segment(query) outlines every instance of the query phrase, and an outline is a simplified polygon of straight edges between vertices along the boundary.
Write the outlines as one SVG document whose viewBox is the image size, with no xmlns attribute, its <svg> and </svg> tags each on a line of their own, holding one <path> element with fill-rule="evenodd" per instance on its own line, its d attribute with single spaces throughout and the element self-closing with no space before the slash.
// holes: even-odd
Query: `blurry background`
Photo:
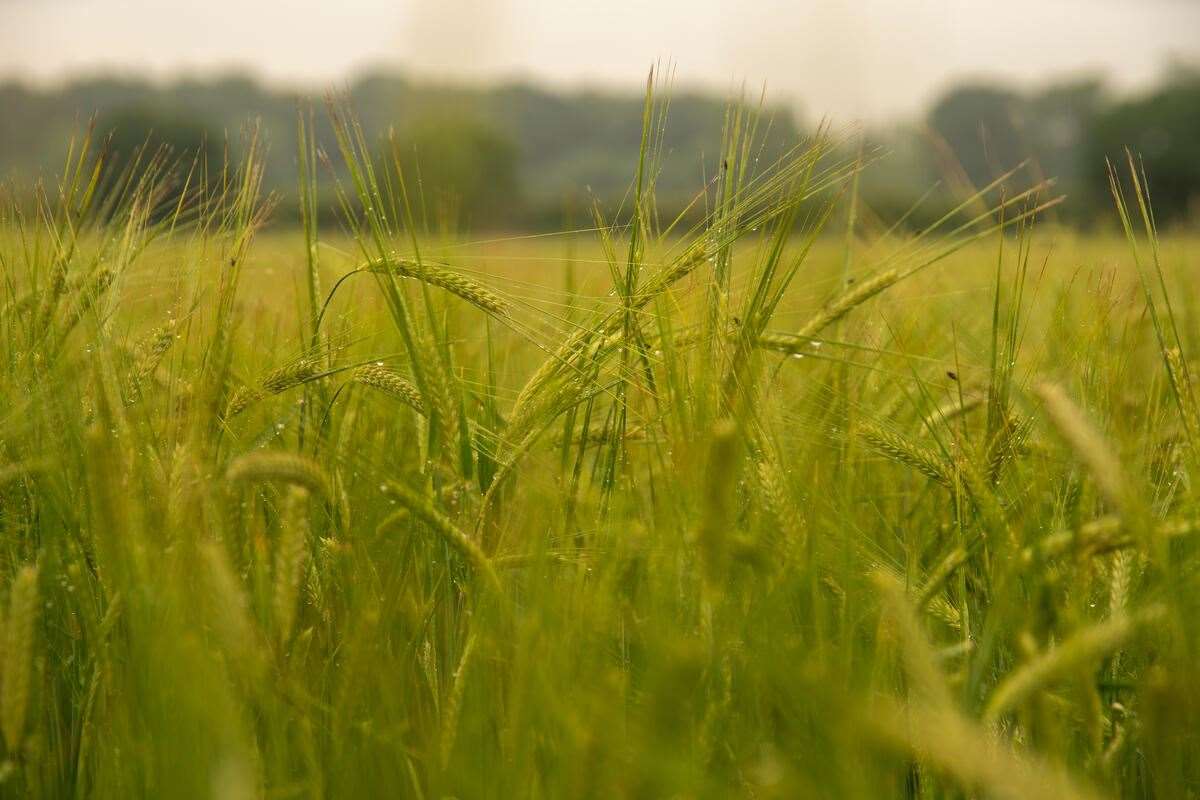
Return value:
<svg viewBox="0 0 1200 800">
<path fill-rule="evenodd" d="M 880 219 L 898 219 L 936 181 L 982 183 L 1028 156 L 1070 196 L 1061 219 L 1080 225 L 1103 224 L 1108 207 L 1104 160 L 1130 145 L 1145 158 L 1158 211 L 1167 220 L 1193 219 L 1200 214 L 1200 6 L 1196 0 L 747 0 L 689 0 L 581 2 L 566 0 L 213 0 L 0 0 L 0 177 L 22 181 L 58 165 L 70 136 L 93 119 L 125 159 L 148 137 L 185 155 L 199 151 L 218 160 L 250 119 L 260 119 L 271 147 L 268 181 L 284 198 L 277 222 L 295 219 L 287 204 L 296 182 L 295 113 L 331 88 L 347 91 L 373 142 L 390 129 L 439 218 L 471 229 L 556 227 L 585 220 L 592 197 L 609 206 L 619 203 L 635 165 L 646 71 L 654 62 L 670 63 L 674 77 L 660 203 L 681 209 L 713 173 L 726 100 L 743 90 L 756 99 L 764 86 L 773 119 L 766 152 L 780 149 L 824 120 L 888 154 L 864 179 L 863 198 Z M 910 221 L 937 212 L 928 203 Z"/>
</svg>

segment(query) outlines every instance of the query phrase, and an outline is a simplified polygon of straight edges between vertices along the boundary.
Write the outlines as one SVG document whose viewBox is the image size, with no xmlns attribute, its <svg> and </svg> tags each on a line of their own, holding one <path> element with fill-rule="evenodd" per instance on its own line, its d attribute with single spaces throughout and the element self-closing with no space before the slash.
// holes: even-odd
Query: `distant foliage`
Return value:
<svg viewBox="0 0 1200 800">
<path fill-rule="evenodd" d="M 880 162 L 863 176 L 860 196 L 865 209 L 888 225 L 901 218 L 911 230 L 933 223 L 960 198 L 1028 159 L 1029 168 L 1006 184 L 1014 192 L 1051 177 L 1069 200 L 1054 213 L 1057 220 L 1086 225 L 1103 220 L 1109 206 L 1104 158 L 1122 157 L 1127 146 L 1146 161 L 1157 211 L 1164 222 L 1187 218 L 1200 188 L 1200 71 L 1177 66 L 1155 89 L 1136 97 L 1117 97 L 1096 76 L 1073 79 L 1024 90 L 1000 83 L 969 82 L 950 87 L 918 122 L 866 130 L 864 153 Z M 375 73 L 353 82 L 345 95 L 360 112 L 364 135 L 380 154 L 399 152 L 433 226 L 554 230 L 563 224 L 586 224 L 594 200 L 611 215 L 625 198 L 642 131 L 642 103 L 635 94 L 589 90 L 563 92 L 517 83 L 486 87 L 411 81 L 395 74 Z M 156 86 L 144 81 L 104 77 L 74 82 L 53 90 L 36 90 L 17 83 L 0 83 L 0 177 L 24 185 L 52 172 L 65 155 L 62 145 L 94 116 L 99 133 L 111 132 L 119 164 L 149 140 L 186 160 L 200 154 L 211 163 L 227 156 L 237 161 L 239 133 L 256 120 L 269 143 L 263 165 L 265 186 L 281 198 L 274 224 L 297 223 L 296 109 L 322 105 L 322 97 L 273 89 L 237 75 Z M 726 124 L 724 97 L 692 91 L 675 91 L 671 100 L 671 125 L 659 130 L 662 158 L 656 167 L 656 201 L 665 214 L 687 213 L 688 222 L 698 221 L 704 210 L 695 205 L 698 186 L 713 184 L 721 167 L 720 144 Z M 804 127 L 793 108 L 766 106 L 752 168 L 768 169 L 796 142 Z M 333 130 L 317 113 L 312 135 L 324 152 L 335 150 Z M 322 190 L 347 177 L 337 164 L 316 171 Z M 317 211 L 327 223 L 336 219 L 336 204 L 329 202 Z M 926 190 L 940 182 L 940 194 L 925 198 Z"/>
<path fill-rule="evenodd" d="M 1028 149 L 1027 143 L 1023 141 L 1023 100 L 1011 90 L 986 86 L 965 86 L 951 91 L 931 110 L 929 122 L 934 131 L 943 139 L 960 163 L 968 178 L 977 185 L 984 185 L 993 177 L 1011 168 L 1021 161 Z"/>
<path fill-rule="evenodd" d="M 1112 106 L 1097 118 L 1088 143 L 1088 158 L 1102 164 L 1104 158 L 1119 162 L 1124 158 L 1124 148 L 1129 147 L 1138 155 L 1153 178 L 1150 189 L 1157 213 L 1162 217 L 1200 216 L 1200 70 L 1179 69 L 1166 85 L 1146 95 Z M 1096 193 L 1108 188 L 1106 176 L 1098 169 L 1089 174 Z"/>
<path fill-rule="evenodd" d="M 477 228 L 498 225 L 554 229 L 567 218 L 586 221 L 593 198 L 613 211 L 624 197 L 640 145 L 643 104 L 637 94 L 592 91 L 560 93 L 518 83 L 487 88 L 414 82 L 383 73 L 364 76 L 349 88 L 347 96 L 359 111 L 367 140 L 382 151 L 392 130 L 408 167 L 420 165 L 431 216 L 437 206 L 462 215 L 458 222 Z M 227 138 L 235 161 L 240 131 L 256 120 L 269 143 L 263 166 L 265 185 L 283 196 L 276 223 L 296 223 L 296 109 L 322 105 L 322 98 L 271 89 L 237 76 L 204 81 L 184 80 L 160 88 L 138 80 L 106 78 L 77 82 L 53 91 L 39 91 L 14 83 L 0 85 L 0 177 L 31 178 L 54 171 L 65 155 L 62 146 L 94 114 L 102 130 L 114 130 L 119 151 L 132 152 L 152 130 L 156 140 L 179 152 L 194 152 L 203 138 L 208 153 L 223 151 Z M 671 127 L 662 131 L 664 157 L 659 165 L 656 195 L 664 208 L 677 213 L 695 198 L 697 189 L 717 174 L 726 106 L 724 97 L 680 91 L 671 100 Z M 796 142 L 799 127 L 790 109 L 768 107 L 757 155 L 764 169 Z M 329 153 L 336 149 L 332 128 L 317 114 L 313 134 L 318 146 Z M 335 164 L 333 174 L 318 169 L 322 189 L 346 174 Z M 335 203 L 320 209 L 326 221 L 335 219 Z"/>
<path fill-rule="evenodd" d="M 183 161 L 197 159 L 219 165 L 222 155 L 221 133 L 211 131 L 203 120 L 184 114 L 142 106 L 121 108 L 101 115 L 95 124 L 100 135 L 106 139 L 113 158 L 119 163 L 128 163 L 138 158 L 140 154 L 143 161 L 160 148 L 164 148 L 173 156 Z"/>
<path fill-rule="evenodd" d="M 1094 178 L 1103 176 L 1103 161 L 1084 161 L 1084 148 L 1097 113 L 1104 103 L 1103 84 L 1092 78 L 1052 85 L 1026 95 L 998 85 L 974 84 L 953 88 L 933 106 L 927 121 L 934 142 L 935 173 L 958 172 L 973 186 L 983 186 L 1028 159 L 1027 182 L 1053 177 L 1071 199 L 1064 212 L 1075 221 L 1087 220 L 1107 207 L 1107 184 L 1100 186 Z M 1027 184 L 1012 184 L 1009 188 L 1026 188 Z"/>
<path fill-rule="evenodd" d="M 411 125 L 402 138 L 396 141 L 394 154 L 400 161 L 411 190 L 419 188 L 426 207 L 421 209 L 453 227 L 460 222 L 470 227 L 491 227 L 516 221 L 522 201 L 518 178 L 516 144 L 494 127 L 474 117 L 457 114 L 437 114 L 420 118 Z"/>
</svg>

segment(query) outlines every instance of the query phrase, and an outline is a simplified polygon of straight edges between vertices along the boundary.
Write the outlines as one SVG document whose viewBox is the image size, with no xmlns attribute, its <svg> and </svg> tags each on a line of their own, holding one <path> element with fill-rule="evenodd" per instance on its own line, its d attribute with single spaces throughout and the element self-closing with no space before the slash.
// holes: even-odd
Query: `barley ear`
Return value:
<svg viewBox="0 0 1200 800">
<path fill-rule="evenodd" d="M 911 442 L 904 437 L 884 429 L 871 423 L 864 423 L 860 426 L 859 434 L 865 443 L 875 451 L 893 461 L 913 467 L 927 477 L 948 488 L 954 487 L 957 480 L 953 467 L 935 452 Z"/>
<path fill-rule="evenodd" d="M 1038 690 L 1058 679 L 1075 673 L 1077 669 L 1118 649 L 1139 627 L 1159 619 L 1164 613 L 1161 607 L 1151 607 L 1133 615 L 1120 614 L 1077 632 L 1059 644 L 1019 668 L 997 686 L 986 706 L 983 715 L 985 720 L 994 721 Z"/>
<path fill-rule="evenodd" d="M 11 586 L 7 621 L 4 641 L 3 684 L 0 688 L 0 726 L 9 753 L 18 753 L 23 738 L 30 693 L 32 652 L 38 600 L 38 568 L 28 564 L 18 572 Z"/>
<path fill-rule="evenodd" d="M 758 455 L 756 470 L 758 480 L 767 509 L 779 527 L 782 534 L 782 545 L 788 552 L 798 547 L 803 549 L 805 532 L 803 519 L 789 493 L 785 474 L 771 453 L 763 452 Z"/>
<path fill-rule="evenodd" d="M 851 311 L 892 286 L 903 277 L 897 269 L 891 269 L 859 283 L 835 298 L 797 331 L 797 336 L 803 338 L 815 337 L 823 330 L 844 317 Z"/>
<path fill-rule="evenodd" d="M 229 561 L 222 545 L 214 540 L 199 544 L 198 550 L 201 563 L 204 568 L 211 611 L 210 620 L 230 666 L 247 686 L 255 686 L 261 680 L 266 668 L 257 628 L 251 617 L 242 584 Z"/>
<path fill-rule="evenodd" d="M 473 633 L 468 639 L 464 647 L 457 667 L 453 675 L 453 683 L 443 711 L 440 741 L 440 755 L 442 767 L 445 768 L 448 764 L 457 736 L 458 725 L 462 702 L 465 691 L 465 679 L 476 644 L 476 638 Z"/>
<path fill-rule="evenodd" d="M 321 363 L 317 358 L 306 357 L 286 366 L 276 369 L 262 377 L 256 385 L 240 387 L 232 393 L 226 407 L 223 417 L 229 419 L 241 413 L 255 403 L 269 396 L 279 394 L 292 388 L 317 379 L 326 374 L 321 372 Z"/>
<path fill-rule="evenodd" d="M 1179 348 L 1170 348 L 1165 351 L 1165 359 L 1172 388 L 1178 401 L 1185 428 L 1189 437 L 1200 436 L 1200 416 L 1188 378 L 1188 372 Z"/>
<path fill-rule="evenodd" d="M 359 366 L 353 373 L 352 380 L 356 383 L 376 389 L 401 401 L 421 415 L 426 415 L 425 405 L 417 387 L 394 371 L 380 363 Z"/>
<path fill-rule="evenodd" d="M 232 483 L 246 482 L 251 483 L 276 482 L 302 487 L 326 500 L 333 498 L 332 484 L 327 475 L 317 462 L 307 456 L 281 451 L 264 451 L 245 454 L 233 460 L 226 472 L 226 479 Z"/>
<path fill-rule="evenodd" d="M 284 645 L 289 640 L 295 621 L 300 586 L 307 558 L 309 523 L 307 513 L 308 491 L 302 487 L 292 486 L 284 499 L 280 522 L 281 528 L 276 546 L 274 569 L 273 608 L 279 642 Z"/>
<path fill-rule="evenodd" d="M 874 574 L 873 580 L 883 599 L 883 615 L 892 623 L 912 695 L 911 701 L 918 701 L 935 709 L 948 709 L 953 707 L 949 690 L 938 666 L 936 657 L 899 579 L 887 572 L 879 571 Z"/>
<path fill-rule="evenodd" d="M 482 580 L 493 593 L 503 598 L 503 589 L 491 561 L 477 543 L 442 514 L 424 497 L 402 484 L 392 482 L 385 485 L 387 493 L 394 495 L 414 516 L 426 524 L 460 554 L 478 578 Z"/>
<path fill-rule="evenodd" d="M 739 443 L 736 424 L 731 420 L 725 419 L 717 422 L 712 430 L 703 482 L 704 492 L 704 506 L 696 536 L 696 540 L 706 578 L 711 586 L 719 585 L 727 566 L 730 544 L 730 531 L 735 515 L 735 487 L 738 475 Z"/>
<path fill-rule="evenodd" d="M 498 296 L 475 281 L 461 274 L 439 266 L 393 256 L 389 258 L 367 263 L 364 268 L 368 271 L 379 273 L 391 273 L 439 287 L 484 311 L 503 317 L 509 314 L 508 305 Z"/>
<path fill-rule="evenodd" d="M 1057 384 L 1043 383 L 1033 388 L 1053 427 L 1079 461 L 1087 468 L 1104 498 L 1120 512 L 1127 514 L 1132 497 L 1118 458 L 1110 446 L 1078 407 Z"/>
</svg>

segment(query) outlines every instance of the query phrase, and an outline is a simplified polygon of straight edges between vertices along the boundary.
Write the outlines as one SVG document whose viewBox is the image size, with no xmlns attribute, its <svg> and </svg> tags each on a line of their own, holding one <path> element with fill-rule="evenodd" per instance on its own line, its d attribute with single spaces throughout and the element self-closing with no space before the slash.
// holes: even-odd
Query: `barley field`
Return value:
<svg viewBox="0 0 1200 800">
<path fill-rule="evenodd" d="M 85 133 L 32 205 L 12 198 L 0 209 L 0 606 L 0 796 L 37 798 L 100 797 L 1190 798 L 1200 793 L 1200 583 L 1196 371 L 1200 326 L 1193 279 L 1200 239 L 1155 229 L 1152 185 L 1136 158 L 1110 165 L 1114 194 L 1107 227 L 1085 234 L 1055 224 L 1056 189 L 1013 172 L 962 194 L 941 221 L 915 232 L 860 214 L 856 186 L 874 159 L 824 130 L 768 165 L 757 161 L 754 109 L 730 108 L 721 172 L 699 187 L 690 217 L 662 218 L 653 191 L 664 118 L 652 100 L 625 204 L 561 235 L 476 238 L 441 232 L 425 218 L 417 183 L 362 135 L 348 109 L 331 106 L 337 146 L 322 154 L 301 125 L 300 227 L 270 228 L 275 200 L 261 191 L 261 144 L 224 168 L 148 154 L 137 169 L 109 172 Z M 346 175 L 334 188 L 342 227 L 317 226 L 318 175 L 327 159 Z"/>
</svg>

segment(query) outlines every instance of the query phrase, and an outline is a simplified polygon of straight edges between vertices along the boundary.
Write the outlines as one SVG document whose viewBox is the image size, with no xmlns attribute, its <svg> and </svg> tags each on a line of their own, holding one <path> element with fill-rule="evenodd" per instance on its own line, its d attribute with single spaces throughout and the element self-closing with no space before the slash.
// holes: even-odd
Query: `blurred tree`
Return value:
<svg viewBox="0 0 1200 800">
<path fill-rule="evenodd" d="M 522 83 L 490 87 L 419 81 L 384 72 L 363 76 L 348 88 L 348 101 L 360 118 L 368 141 L 378 143 L 394 124 L 402 131 L 399 148 L 415 182 L 418 163 L 430 211 L 476 227 L 507 225 L 558 225 L 566 196 L 595 198 L 608 213 L 617 210 L 633 176 L 640 141 L 642 98 L 635 93 L 585 91 L 561 93 Z M 1166 218 L 1180 213 L 1200 189 L 1196 114 L 1200 112 L 1197 70 L 1178 67 L 1164 85 L 1143 97 L 1125 100 L 1109 97 L 1098 80 L 1076 80 L 1025 93 L 979 83 L 955 87 L 937 102 L 925 120 L 960 161 L 968 178 L 978 186 L 1032 155 L 1031 177 L 1056 177 L 1068 198 L 1063 214 L 1074 222 L 1110 212 L 1103 157 L 1121 156 L 1126 144 L 1145 157 L 1157 204 Z M 293 203 L 296 183 L 296 110 L 312 101 L 235 74 L 154 85 L 145 80 L 99 76 L 54 87 L 33 87 L 0 80 L 0 179 L 30 186 L 32 177 L 57 172 L 71 138 L 97 113 L 100 133 L 112 130 L 117 154 L 126 159 L 148 139 L 187 161 L 198 152 L 213 165 L 221 162 L 227 132 L 234 143 L 248 120 L 258 120 L 271 144 L 265 162 L 265 185 Z M 673 93 L 656 183 L 656 197 L 670 216 L 688 205 L 716 172 L 726 104 L 721 97 L 684 91 Z M 863 198 L 886 219 L 902 216 L 945 171 L 910 124 L 868 131 L 867 137 L 892 155 L 863 176 Z M 760 159 L 765 166 L 796 141 L 800 126 L 787 108 L 767 108 Z M 326 152 L 336 150 L 325 114 L 316 113 L 316 141 Z M 936 196 L 907 218 L 913 224 L 940 211 Z M 318 170 L 323 186 L 344 175 L 336 158 L 332 170 Z M 295 222 L 296 212 L 284 208 L 274 218 L 283 225 Z M 326 190 L 327 211 L 337 209 Z"/>
<path fill-rule="evenodd" d="M 470 115 L 448 112 L 434 112 L 416 119 L 396 143 L 397 152 L 411 193 L 419 189 L 425 210 L 433 216 L 429 223 L 453 229 L 462 224 L 478 229 L 515 223 L 522 200 L 517 174 L 517 149 L 512 142 L 493 127 Z"/>
<path fill-rule="evenodd" d="M 96 118 L 94 147 L 107 147 L 106 159 L 109 178 L 102 191 L 118 196 L 147 178 L 154 185 L 156 206 L 151 212 L 155 218 L 164 218 L 178 207 L 181 193 L 186 192 L 192 200 L 205 190 L 198 176 L 217 174 L 224 165 L 223 143 L 211 136 L 203 123 L 185 114 L 176 114 L 162 108 L 127 106 L 100 115 Z"/>
<path fill-rule="evenodd" d="M 1057 180 L 1055 191 L 1067 195 L 1068 202 L 1056 212 L 1075 222 L 1086 221 L 1107 207 L 1106 198 L 1091 191 L 1088 175 L 1094 168 L 1102 168 L 1102 163 L 1090 165 L 1084 148 L 1091 128 L 1107 100 L 1103 82 L 1097 78 L 1086 78 L 1052 85 L 1029 97 L 1025 117 L 1027 127 L 1026 134 L 1039 176 Z"/>
<path fill-rule="evenodd" d="M 985 185 L 1029 156 L 1029 145 L 1022 132 L 1026 103 L 1011 90 L 983 85 L 964 85 L 952 90 L 936 103 L 928 117 L 929 126 L 951 151 L 972 184 L 977 187 Z"/>
<path fill-rule="evenodd" d="M 969 181 L 978 188 L 1028 159 L 1028 170 L 1009 181 L 1010 189 L 1021 190 L 1038 180 L 1055 179 L 1054 193 L 1065 193 L 1071 202 L 1052 212 L 1054 217 L 1084 222 L 1103 207 L 1104 195 L 1097 196 L 1088 176 L 1090 170 L 1084 146 L 1093 124 L 1107 101 L 1101 79 L 1088 77 L 1047 86 L 1036 92 L 1021 94 L 1002 89 L 971 85 L 954 89 L 938 102 L 929 115 L 929 125 L 961 165 Z"/>
<path fill-rule="evenodd" d="M 1090 167 L 1088 175 L 1094 192 L 1099 195 L 1108 195 L 1108 180 L 1104 168 L 1104 158 L 1122 164 L 1127 147 L 1144 163 L 1156 216 L 1163 219 L 1179 219 L 1186 215 L 1200 215 L 1200 69 L 1176 67 L 1161 88 L 1145 96 L 1116 104 L 1099 115 L 1091 129 L 1086 149 L 1086 157 Z"/>
<path fill-rule="evenodd" d="M 103 114 L 97 119 L 96 128 L 99 138 L 109 137 L 111 155 L 123 165 L 140 153 L 151 154 L 162 148 L 171 158 L 188 163 L 198 157 L 213 169 L 220 168 L 223 157 L 223 147 L 220 140 L 212 136 L 204 123 L 183 113 L 174 113 L 167 109 L 155 109 L 139 106 L 120 108 Z"/>
</svg>

